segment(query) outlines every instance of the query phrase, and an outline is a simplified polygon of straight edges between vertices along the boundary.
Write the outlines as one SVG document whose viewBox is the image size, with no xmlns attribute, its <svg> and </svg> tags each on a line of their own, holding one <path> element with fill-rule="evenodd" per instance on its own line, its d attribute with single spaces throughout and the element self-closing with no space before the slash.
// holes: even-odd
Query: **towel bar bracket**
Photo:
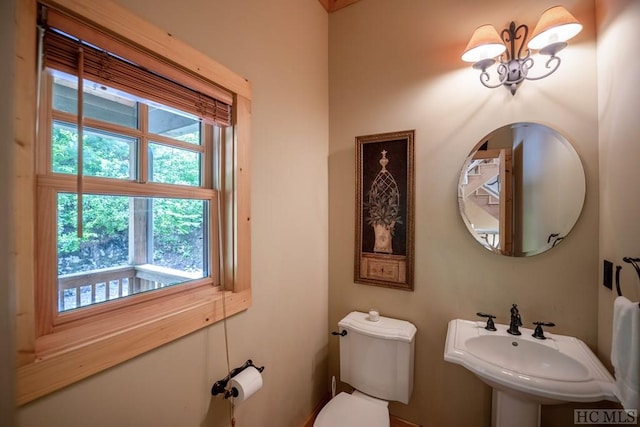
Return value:
<svg viewBox="0 0 640 427">
<path fill-rule="evenodd" d="M 632 265 L 636 271 L 640 280 L 640 265 L 637 263 L 640 263 L 640 258 L 623 257 L 623 261 Z M 622 266 L 618 265 L 616 267 L 615 279 L 616 285 L 616 290 L 619 297 L 623 295 L 621 290 L 620 283 L 620 271 L 622 268 Z M 639 307 L 640 309 L 640 302 Z"/>
</svg>

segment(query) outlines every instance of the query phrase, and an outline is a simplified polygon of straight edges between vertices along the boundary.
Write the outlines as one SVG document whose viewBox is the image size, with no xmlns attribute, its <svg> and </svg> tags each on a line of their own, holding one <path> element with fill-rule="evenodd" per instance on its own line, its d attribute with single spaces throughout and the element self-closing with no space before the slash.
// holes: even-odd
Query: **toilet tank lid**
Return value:
<svg viewBox="0 0 640 427">
<path fill-rule="evenodd" d="M 342 328 L 355 331 L 366 335 L 384 339 L 396 340 L 406 342 L 412 342 L 415 336 L 417 329 L 413 324 L 407 321 L 381 316 L 378 321 L 373 321 L 369 320 L 369 314 L 357 311 L 353 311 L 343 318 L 338 324 Z"/>
</svg>

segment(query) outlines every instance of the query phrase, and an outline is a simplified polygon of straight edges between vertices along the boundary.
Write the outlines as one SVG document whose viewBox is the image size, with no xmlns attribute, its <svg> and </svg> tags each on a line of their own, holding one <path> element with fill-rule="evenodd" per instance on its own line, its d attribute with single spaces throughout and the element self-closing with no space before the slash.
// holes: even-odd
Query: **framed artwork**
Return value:
<svg viewBox="0 0 640 427">
<path fill-rule="evenodd" d="M 409 290 L 413 291 L 414 252 L 414 130 L 356 137 L 356 224 L 354 281 L 358 283 Z"/>
</svg>

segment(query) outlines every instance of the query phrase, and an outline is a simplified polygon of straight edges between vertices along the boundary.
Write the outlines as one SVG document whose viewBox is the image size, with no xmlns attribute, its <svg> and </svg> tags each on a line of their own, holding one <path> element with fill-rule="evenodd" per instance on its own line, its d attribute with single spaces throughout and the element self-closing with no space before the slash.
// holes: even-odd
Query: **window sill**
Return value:
<svg viewBox="0 0 640 427">
<path fill-rule="evenodd" d="M 156 300 L 154 310 L 147 310 L 151 307 L 141 303 L 139 311 L 117 314 L 115 313 L 99 323 L 88 323 L 38 338 L 36 342 L 35 360 L 31 363 L 18 368 L 16 380 L 17 384 L 16 399 L 19 406 L 144 353 L 223 319 L 222 293 L 216 288 L 206 288 L 168 301 L 174 309 L 161 311 Z M 251 304 L 251 290 L 224 293 L 227 317 L 248 309 Z"/>
</svg>

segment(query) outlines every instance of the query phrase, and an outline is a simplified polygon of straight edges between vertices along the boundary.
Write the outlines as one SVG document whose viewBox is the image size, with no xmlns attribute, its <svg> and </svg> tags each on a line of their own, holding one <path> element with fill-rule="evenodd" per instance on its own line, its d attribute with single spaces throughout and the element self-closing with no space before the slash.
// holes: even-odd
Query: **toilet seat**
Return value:
<svg viewBox="0 0 640 427">
<path fill-rule="evenodd" d="M 358 393 L 350 394 L 342 392 L 329 401 L 319 413 L 313 425 L 315 427 L 389 427 L 390 425 L 388 408 L 385 401 L 376 401 L 372 398 L 366 398 Z"/>
</svg>

